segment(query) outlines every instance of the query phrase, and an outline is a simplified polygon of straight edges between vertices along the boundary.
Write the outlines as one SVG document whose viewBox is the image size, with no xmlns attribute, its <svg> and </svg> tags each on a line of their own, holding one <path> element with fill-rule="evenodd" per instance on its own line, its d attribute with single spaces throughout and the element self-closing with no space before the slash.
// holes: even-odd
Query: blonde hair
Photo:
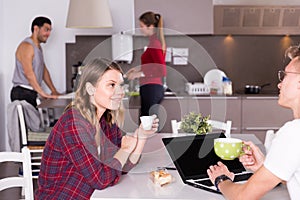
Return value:
<svg viewBox="0 0 300 200">
<path fill-rule="evenodd" d="M 165 53 L 166 49 L 166 44 L 163 29 L 163 20 L 162 16 L 151 11 L 150 11 L 143 13 L 139 18 L 139 20 L 145 24 L 147 26 L 153 25 L 155 28 L 159 28 L 159 31 L 155 32 L 157 33 L 157 36 L 160 40 L 162 47 L 163 52 Z"/>
<path fill-rule="evenodd" d="M 285 57 L 287 57 L 291 59 L 296 58 L 294 57 L 300 56 L 300 44 L 297 46 L 290 46 L 285 52 Z"/>
<path fill-rule="evenodd" d="M 298 55 L 294 57 L 293 60 L 294 62 L 293 63 L 295 68 L 297 72 L 300 72 L 300 55 Z"/>
<path fill-rule="evenodd" d="M 97 116 L 97 107 L 90 102 L 90 96 L 87 92 L 86 87 L 86 83 L 91 83 L 94 87 L 101 78 L 106 71 L 111 70 L 116 70 L 123 74 L 123 72 L 119 65 L 116 63 L 103 58 L 97 58 L 92 60 L 86 64 L 83 68 L 82 74 L 79 80 L 78 86 L 75 93 L 75 98 L 67 108 L 73 107 L 79 110 L 82 116 L 86 119 L 97 128 L 99 123 Z M 122 104 L 118 110 L 109 110 L 107 109 L 103 115 L 108 123 L 111 125 L 115 123 L 119 126 L 123 126 L 124 120 L 124 112 Z"/>
</svg>

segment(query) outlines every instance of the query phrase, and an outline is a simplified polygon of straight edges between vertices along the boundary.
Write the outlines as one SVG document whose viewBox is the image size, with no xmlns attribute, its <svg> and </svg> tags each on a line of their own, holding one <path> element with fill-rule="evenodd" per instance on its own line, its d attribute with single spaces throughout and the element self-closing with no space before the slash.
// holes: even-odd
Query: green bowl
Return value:
<svg viewBox="0 0 300 200">
<path fill-rule="evenodd" d="M 234 138 L 217 138 L 219 139 L 214 139 L 214 150 L 217 156 L 224 160 L 232 160 L 240 156 L 243 152 L 242 147 L 243 149 L 243 145 L 242 140 Z"/>
</svg>

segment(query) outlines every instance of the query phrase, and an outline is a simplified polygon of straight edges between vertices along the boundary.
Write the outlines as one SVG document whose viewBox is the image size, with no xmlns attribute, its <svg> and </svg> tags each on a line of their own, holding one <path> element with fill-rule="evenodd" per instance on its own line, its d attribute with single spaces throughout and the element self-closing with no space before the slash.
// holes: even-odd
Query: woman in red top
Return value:
<svg viewBox="0 0 300 200">
<path fill-rule="evenodd" d="M 156 14 L 152 12 L 146 12 L 139 17 L 141 31 L 145 36 L 149 37 L 149 43 L 146 51 L 142 54 L 141 59 L 141 66 L 136 67 L 129 70 L 126 75 L 129 80 L 139 78 L 140 82 L 141 109 L 141 115 L 146 115 L 157 114 L 158 110 L 156 105 L 160 103 L 164 96 L 164 89 L 163 85 L 165 80 L 166 74 L 166 67 L 165 58 L 166 46 L 163 31 L 163 23 L 162 18 L 160 14 Z"/>
</svg>

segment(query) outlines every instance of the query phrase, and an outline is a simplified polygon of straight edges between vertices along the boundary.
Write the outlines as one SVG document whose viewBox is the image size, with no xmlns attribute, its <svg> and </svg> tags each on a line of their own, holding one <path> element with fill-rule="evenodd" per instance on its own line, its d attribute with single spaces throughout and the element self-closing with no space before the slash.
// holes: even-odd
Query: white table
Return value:
<svg viewBox="0 0 300 200">
<path fill-rule="evenodd" d="M 122 176 L 120 181 L 117 185 L 101 190 L 97 190 L 92 194 L 91 200 L 108 199 L 194 199 L 217 200 L 225 200 L 222 195 L 213 193 L 184 184 L 176 170 L 169 170 L 169 171 L 175 179 L 171 184 L 161 187 L 153 184 L 149 177 L 149 172 L 158 168 L 156 167 L 174 166 L 162 142 L 161 138 L 170 136 L 172 134 L 157 134 L 148 140 L 144 149 L 142 157 L 139 164 L 126 175 Z M 279 200 L 286 200 L 290 199 L 286 188 L 284 185 L 280 185 L 264 196 L 262 199 Z M 232 134 L 232 137 L 240 138 L 244 140 L 250 140 L 263 148 L 263 146 L 259 139 L 252 134 Z"/>
</svg>

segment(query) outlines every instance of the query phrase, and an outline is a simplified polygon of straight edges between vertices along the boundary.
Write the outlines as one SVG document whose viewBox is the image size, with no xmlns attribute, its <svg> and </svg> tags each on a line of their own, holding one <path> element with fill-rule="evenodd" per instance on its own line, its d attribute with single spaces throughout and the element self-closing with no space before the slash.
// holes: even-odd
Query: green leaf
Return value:
<svg viewBox="0 0 300 200">
<path fill-rule="evenodd" d="M 184 132 L 189 133 L 202 134 L 206 134 L 206 133 L 211 131 L 212 129 L 211 125 L 206 122 L 210 119 L 210 115 L 203 117 L 201 113 L 195 114 L 197 113 L 191 112 L 190 113 L 184 116 L 181 121 L 181 125 L 180 129 Z"/>
</svg>

